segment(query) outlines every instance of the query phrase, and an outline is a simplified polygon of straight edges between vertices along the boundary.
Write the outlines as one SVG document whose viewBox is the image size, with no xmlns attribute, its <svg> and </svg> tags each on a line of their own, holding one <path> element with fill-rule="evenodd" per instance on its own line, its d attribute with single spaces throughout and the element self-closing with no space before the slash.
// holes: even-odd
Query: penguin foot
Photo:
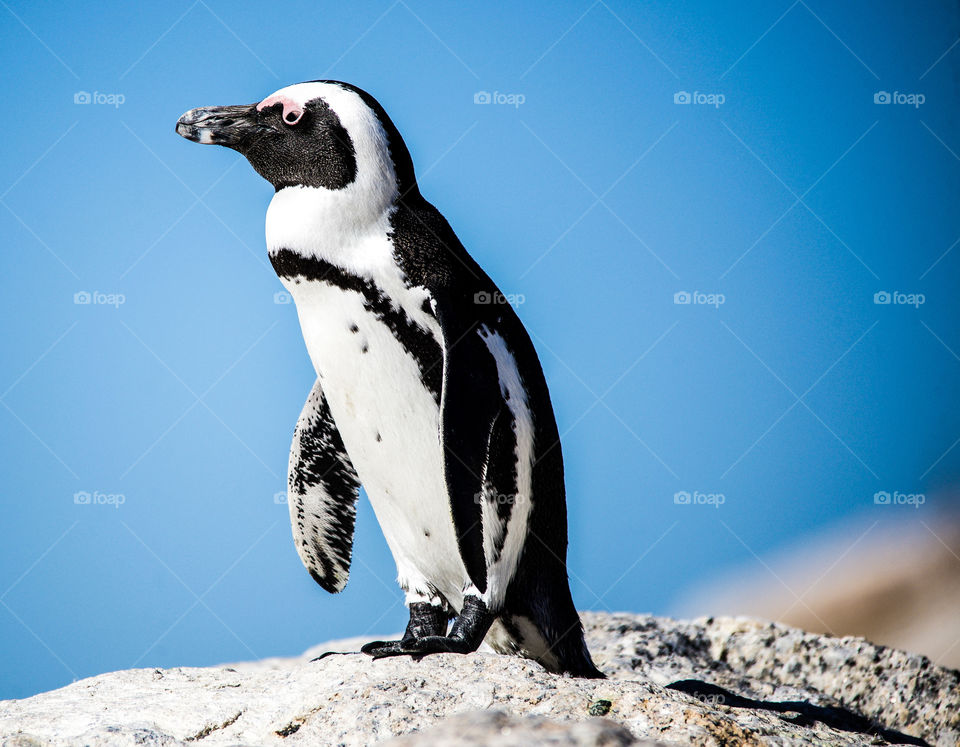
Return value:
<svg viewBox="0 0 960 747">
<path fill-rule="evenodd" d="M 367 644 L 361 648 L 361 652 L 371 656 L 374 660 L 396 656 L 409 656 L 418 660 L 427 655 L 437 653 L 473 653 L 479 646 L 463 639 L 446 636 L 429 636 L 423 638 L 404 641 L 375 641 Z"/>
<path fill-rule="evenodd" d="M 361 647 L 361 652 L 371 656 L 375 659 L 387 657 L 414 653 L 413 645 L 420 639 L 432 637 L 442 637 L 446 634 L 448 620 L 446 611 L 440 606 L 421 602 L 410 603 L 410 618 L 405 632 L 401 640 L 383 641 L 372 641 Z"/>
<path fill-rule="evenodd" d="M 401 641 L 376 641 L 363 646 L 361 651 L 376 659 L 394 656 L 408 655 L 416 659 L 435 653 L 452 653 L 467 654 L 478 650 L 495 616 L 490 614 L 482 600 L 468 595 L 464 601 L 463 609 L 457 618 L 449 635 L 437 634 L 409 635 L 411 626 Z M 413 618 L 413 606 L 411 606 L 411 621 Z M 444 620 L 443 628 L 447 627 Z"/>
</svg>

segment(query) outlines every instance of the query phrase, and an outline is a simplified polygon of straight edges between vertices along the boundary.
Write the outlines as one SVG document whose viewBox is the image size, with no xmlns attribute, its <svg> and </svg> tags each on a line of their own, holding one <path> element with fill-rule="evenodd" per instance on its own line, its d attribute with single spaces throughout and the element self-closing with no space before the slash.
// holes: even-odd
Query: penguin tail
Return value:
<svg viewBox="0 0 960 747">
<path fill-rule="evenodd" d="M 553 654 L 556 660 L 556 672 L 561 673 L 567 672 L 575 677 L 595 679 L 602 679 L 607 677 L 595 665 L 588 649 L 584 636 L 582 624 L 575 610 L 573 614 L 576 618 L 566 630 L 558 631 L 558 635 L 550 636 L 550 630 L 543 631 L 549 642 L 548 652 Z"/>
<path fill-rule="evenodd" d="M 575 677 L 599 679 L 607 677 L 594 664 L 585 640 L 582 623 L 565 583 L 561 591 L 555 596 L 544 594 L 534 596 L 532 604 L 519 605 L 501 613 L 496 634 L 489 637 L 488 641 L 494 649 L 506 653 L 513 653 L 536 660 L 548 670 L 557 673 L 568 673 Z"/>
</svg>

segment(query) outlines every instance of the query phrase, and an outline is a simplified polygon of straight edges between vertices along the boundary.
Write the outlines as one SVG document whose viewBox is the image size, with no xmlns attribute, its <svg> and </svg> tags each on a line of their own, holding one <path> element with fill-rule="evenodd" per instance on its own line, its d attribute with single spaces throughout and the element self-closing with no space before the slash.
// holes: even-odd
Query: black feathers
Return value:
<svg viewBox="0 0 960 747">
<path fill-rule="evenodd" d="M 324 260 L 300 255 L 285 248 L 270 254 L 270 259 L 277 274 L 283 278 L 302 277 L 307 280 L 323 282 L 344 290 L 353 291 L 362 296 L 364 307 L 389 328 L 393 335 L 415 359 L 420 370 L 422 381 L 439 405 L 443 371 L 443 353 L 433 336 L 413 321 L 404 310 L 394 306 L 386 295 L 371 281 L 352 274 Z"/>
<path fill-rule="evenodd" d="M 282 121 L 282 104 L 271 105 L 255 114 L 258 126 L 257 136 L 245 141 L 238 149 L 248 160 L 257 172 L 277 189 L 297 185 L 337 190 L 345 188 L 355 180 L 357 171 L 356 157 L 353 143 L 336 114 L 322 99 L 315 99 L 305 105 L 303 115 L 295 125 L 291 126 Z"/>
<path fill-rule="evenodd" d="M 330 413 L 318 380 L 311 391 L 297 425 L 292 445 L 288 477 L 288 492 L 294 536 L 298 551 L 311 576 L 327 591 L 335 593 L 343 589 L 349 575 L 359 482 Z"/>
</svg>

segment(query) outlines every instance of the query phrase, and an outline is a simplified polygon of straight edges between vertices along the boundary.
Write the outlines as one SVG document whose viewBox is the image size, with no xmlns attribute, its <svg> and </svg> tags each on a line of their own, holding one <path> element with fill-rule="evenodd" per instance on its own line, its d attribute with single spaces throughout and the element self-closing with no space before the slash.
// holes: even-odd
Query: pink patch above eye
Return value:
<svg viewBox="0 0 960 747">
<path fill-rule="evenodd" d="M 284 122 L 290 125 L 296 124 L 300 120 L 304 113 L 301 105 L 288 97 L 281 95 L 273 95 L 260 102 L 257 106 L 257 111 L 261 111 L 266 108 L 280 104 L 283 106 L 282 118 Z"/>
</svg>

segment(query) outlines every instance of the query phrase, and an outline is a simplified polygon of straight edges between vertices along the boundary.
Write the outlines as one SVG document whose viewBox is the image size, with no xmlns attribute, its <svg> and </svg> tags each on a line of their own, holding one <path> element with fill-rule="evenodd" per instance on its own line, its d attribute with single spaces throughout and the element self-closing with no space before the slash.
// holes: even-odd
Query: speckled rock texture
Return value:
<svg viewBox="0 0 960 747">
<path fill-rule="evenodd" d="M 309 660 L 325 650 L 356 651 L 361 641 L 345 641 L 319 646 L 297 659 L 274 659 L 209 668 L 147 669 L 108 673 L 23 700 L 0 702 L 0 744 L 21 747 L 28 745 L 364 745 L 382 742 L 399 745 L 623 745 L 627 744 L 776 745 L 960 744 L 960 672 L 933 666 L 927 658 L 873 645 L 856 637 L 835 638 L 742 618 L 707 618 L 684 622 L 641 615 L 584 613 L 587 636 L 598 666 L 610 676 L 603 682 L 550 675 L 533 662 L 482 651 L 469 656 L 439 655 L 416 661 L 401 657 L 376 661 L 354 653 Z"/>
</svg>

